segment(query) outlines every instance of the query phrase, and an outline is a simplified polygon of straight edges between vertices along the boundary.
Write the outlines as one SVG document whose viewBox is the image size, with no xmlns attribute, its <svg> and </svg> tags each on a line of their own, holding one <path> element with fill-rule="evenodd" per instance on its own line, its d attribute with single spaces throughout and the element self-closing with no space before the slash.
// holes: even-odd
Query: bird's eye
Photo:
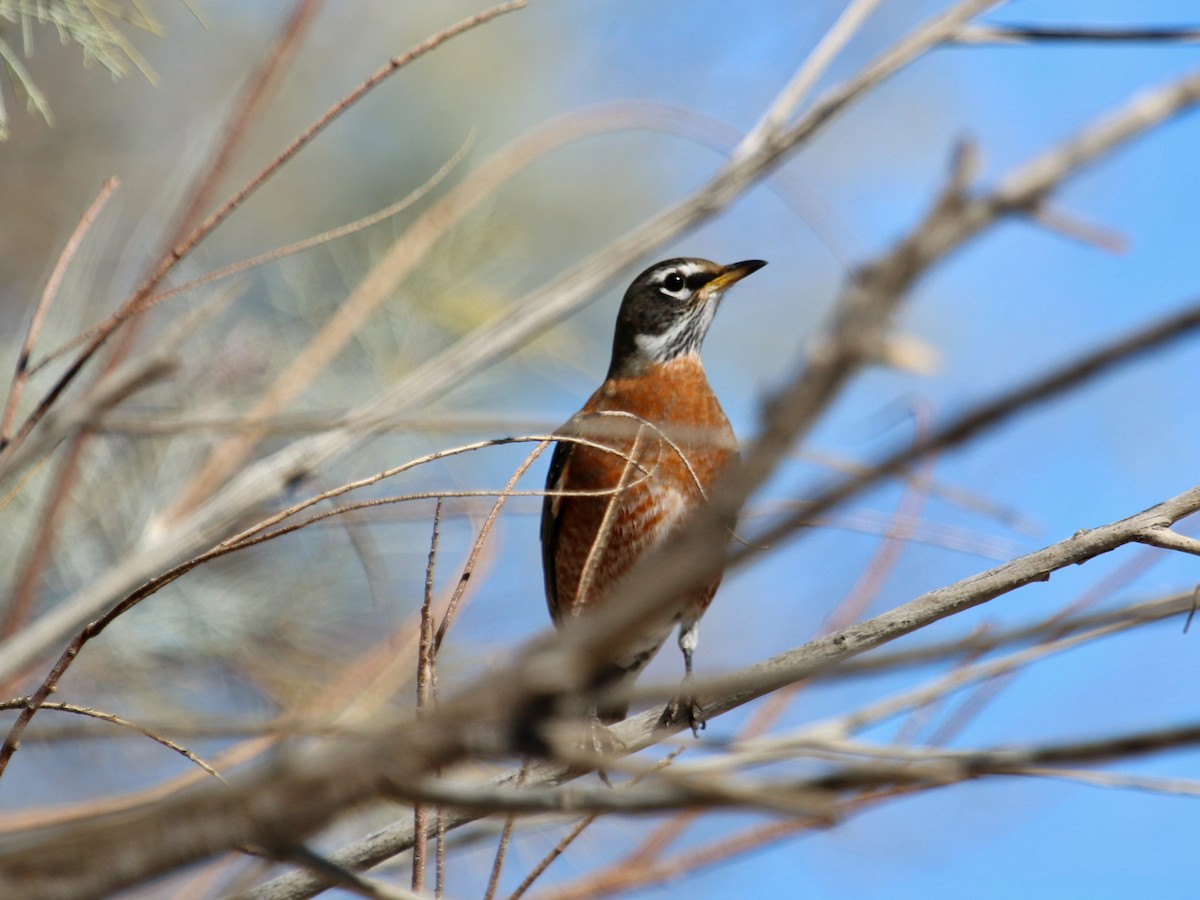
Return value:
<svg viewBox="0 0 1200 900">
<path fill-rule="evenodd" d="M 663 287 L 670 292 L 676 292 L 682 289 L 685 285 L 685 279 L 680 273 L 672 271 L 663 278 Z"/>
</svg>

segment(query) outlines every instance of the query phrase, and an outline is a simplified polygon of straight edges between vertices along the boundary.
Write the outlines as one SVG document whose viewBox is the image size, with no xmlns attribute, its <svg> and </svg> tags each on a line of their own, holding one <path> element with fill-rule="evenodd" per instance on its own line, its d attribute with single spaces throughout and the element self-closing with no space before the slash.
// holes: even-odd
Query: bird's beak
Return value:
<svg viewBox="0 0 1200 900">
<path fill-rule="evenodd" d="M 719 274 L 706 286 L 709 293 L 722 291 L 738 281 L 767 265 L 765 260 L 747 260 L 725 266 Z"/>
</svg>

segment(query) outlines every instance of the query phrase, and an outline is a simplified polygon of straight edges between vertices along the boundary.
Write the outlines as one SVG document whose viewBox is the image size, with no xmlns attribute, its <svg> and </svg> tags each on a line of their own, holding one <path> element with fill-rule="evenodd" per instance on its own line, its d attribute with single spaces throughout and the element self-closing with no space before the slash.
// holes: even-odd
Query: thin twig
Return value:
<svg viewBox="0 0 1200 900">
<path fill-rule="evenodd" d="M 1186 27 L 1135 28 L 1070 26 L 1059 27 L 1011 25 L 975 25 L 964 26 L 951 40 L 955 43 L 972 44 L 1016 44 L 1054 42 L 1119 43 L 1143 42 L 1166 43 L 1194 43 L 1200 40 L 1200 28 Z"/>
<path fill-rule="evenodd" d="M 134 731 L 179 754 L 221 782 L 226 783 L 224 778 L 216 769 L 193 752 L 150 728 L 115 714 L 80 705 L 58 702 L 46 702 L 40 705 L 46 709 L 76 714 L 106 722 Z M 24 709 L 29 702 L 27 697 L 0 701 L 0 710 Z"/>
<path fill-rule="evenodd" d="M 734 158 L 751 152 L 779 133 L 794 112 L 798 108 L 837 55 L 861 28 L 866 20 L 879 4 L 879 0 L 851 0 L 836 21 L 825 33 L 797 70 L 785 88 L 780 92 L 766 112 L 734 151 Z"/>
<path fill-rule="evenodd" d="M 964 657 L 976 657 L 1009 646 L 1053 639 L 1065 635 L 1122 622 L 1140 626 L 1185 614 L 1191 605 L 1192 591 L 1188 592 L 1089 615 L 1063 619 L 1058 613 L 1039 622 L 1002 631 L 990 630 L 925 645 L 917 649 L 868 654 L 815 676 L 821 680 L 835 680 L 867 676 Z"/>
<path fill-rule="evenodd" d="M 116 176 L 106 179 L 97 195 L 84 213 L 64 246 L 46 283 L 29 325 L 19 354 L 0 426 L 0 451 L 4 450 L 10 440 L 12 423 L 25 385 L 33 370 L 29 365 L 32 353 L 51 303 L 57 295 L 68 267 L 88 231 L 113 193 L 121 183 Z"/>
<path fill-rule="evenodd" d="M 444 808 L 438 806 L 436 816 L 435 894 L 435 898 L 442 898 L 444 894 L 446 850 L 446 830 L 447 826 Z"/>
<path fill-rule="evenodd" d="M 630 450 L 628 459 L 622 469 L 621 474 L 605 506 L 600 524 L 586 556 L 575 594 L 575 602 L 585 602 L 590 596 L 593 582 L 617 515 L 619 500 L 635 478 L 634 469 L 640 463 L 641 445 L 644 426 L 639 426 Z"/>
<path fill-rule="evenodd" d="M 509 498 L 515 494 L 514 487 L 550 443 L 550 439 L 545 439 L 540 442 L 515 471 L 499 494 L 477 536 L 462 570 L 450 601 L 438 626 L 434 639 L 432 653 L 436 657 L 453 622 L 481 552 L 500 512 Z"/>
<path fill-rule="evenodd" d="M 515 822 L 515 814 L 511 814 L 506 817 L 490 874 L 483 900 L 493 900 L 499 881 Z M 528 773 L 529 763 L 527 759 L 523 764 L 515 786 L 519 790 L 523 785 Z"/>
<path fill-rule="evenodd" d="M 416 708 L 419 716 L 430 701 L 435 660 L 433 649 L 433 622 L 432 609 L 435 566 L 438 548 L 443 500 L 439 497 L 434 512 L 430 548 L 426 570 L 424 598 L 420 614 L 420 637 L 418 653 Z M 412 891 L 419 892 L 424 891 L 427 847 L 427 809 L 424 804 L 414 804 L 413 817 L 414 842 L 412 860 Z"/>
</svg>

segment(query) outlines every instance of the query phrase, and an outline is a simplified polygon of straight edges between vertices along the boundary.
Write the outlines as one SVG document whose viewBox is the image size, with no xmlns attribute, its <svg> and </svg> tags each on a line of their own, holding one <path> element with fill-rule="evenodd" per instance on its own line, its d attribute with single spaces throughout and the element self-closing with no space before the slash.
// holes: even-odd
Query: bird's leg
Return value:
<svg viewBox="0 0 1200 900">
<path fill-rule="evenodd" d="M 681 622 L 678 643 L 684 657 L 685 673 L 682 692 L 669 702 L 660 720 L 662 725 L 671 725 L 685 721 L 697 738 L 706 724 L 699 714 L 700 710 L 690 690 L 693 654 L 698 644 L 698 622 Z"/>
</svg>

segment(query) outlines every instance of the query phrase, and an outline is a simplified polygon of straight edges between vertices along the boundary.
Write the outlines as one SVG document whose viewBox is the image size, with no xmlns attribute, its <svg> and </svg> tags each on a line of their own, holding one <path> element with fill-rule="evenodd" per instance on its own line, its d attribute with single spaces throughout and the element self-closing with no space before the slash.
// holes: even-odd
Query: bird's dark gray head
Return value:
<svg viewBox="0 0 1200 900">
<path fill-rule="evenodd" d="M 632 283 L 625 294 L 618 316 L 608 377 L 629 377 L 641 373 L 648 365 L 665 363 L 685 355 L 698 352 L 724 293 L 731 285 L 767 264 L 761 260 L 750 260 L 724 265 L 697 258 L 675 258 L 658 263 L 645 270 Z"/>
</svg>

